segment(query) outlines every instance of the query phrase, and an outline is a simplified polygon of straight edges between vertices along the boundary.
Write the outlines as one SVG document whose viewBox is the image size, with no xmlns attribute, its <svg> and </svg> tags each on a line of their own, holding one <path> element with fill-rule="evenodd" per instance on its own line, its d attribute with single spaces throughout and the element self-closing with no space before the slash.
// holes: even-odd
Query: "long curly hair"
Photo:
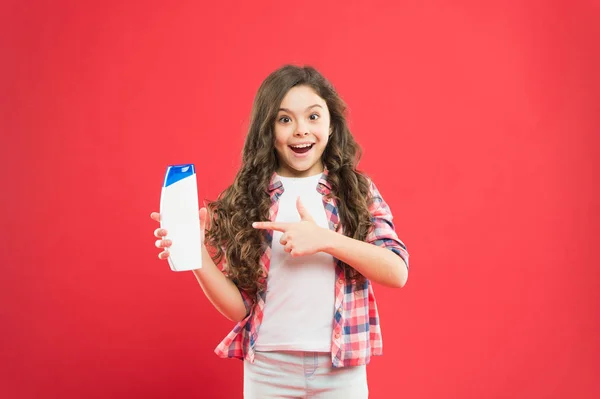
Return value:
<svg viewBox="0 0 600 399">
<path fill-rule="evenodd" d="M 254 298 L 265 288 L 266 274 L 260 264 L 260 258 L 269 244 L 264 231 L 255 229 L 250 225 L 255 221 L 269 220 L 270 198 L 267 190 L 272 176 L 279 166 L 274 144 L 274 127 L 279 107 L 284 97 L 292 87 L 303 85 L 310 87 L 325 101 L 329 109 L 332 132 L 321 159 L 328 171 L 328 182 L 332 188 L 330 196 L 336 200 L 344 235 L 363 241 L 373 225 L 368 208 L 370 200 L 370 181 L 356 169 L 362 151 L 348 128 L 345 116 L 346 105 L 334 88 L 317 70 L 309 66 L 286 65 L 271 73 L 260 86 L 254 100 L 249 128 L 244 144 L 241 166 L 232 184 L 219 195 L 216 201 L 208 202 L 209 224 L 206 233 L 206 244 L 211 247 L 211 256 L 217 265 L 225 258 L 225 271 L 238 287 Z M 346 277 L 355 280 L 357 284 L 364 283 L 364 277 L 348 265 L 344 265 Z"/>
</svg>

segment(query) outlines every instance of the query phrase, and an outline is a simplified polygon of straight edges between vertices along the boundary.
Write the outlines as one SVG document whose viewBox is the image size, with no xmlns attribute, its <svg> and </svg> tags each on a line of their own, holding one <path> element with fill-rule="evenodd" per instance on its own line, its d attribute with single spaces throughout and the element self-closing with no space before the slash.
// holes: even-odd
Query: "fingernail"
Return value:
<svg viewBox="0 0 600 399">
<path fill-rule="evenodd" d="M 255 228 L 257 224 L 256 222 L 253 222 L 252 225 L 253 228 Z"/>
</svg>

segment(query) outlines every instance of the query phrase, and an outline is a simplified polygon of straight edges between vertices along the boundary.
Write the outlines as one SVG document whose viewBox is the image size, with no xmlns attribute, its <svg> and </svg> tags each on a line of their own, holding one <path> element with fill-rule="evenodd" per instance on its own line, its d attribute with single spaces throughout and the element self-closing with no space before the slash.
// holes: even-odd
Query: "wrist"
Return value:
<svg viewBox="0 0 600 399">
<path fill-rule="evenodd" d="M 322 234 L 321 238 L 322 246 L 321 251 L 330 254 L 336 246 L 336 242 L 340 235 L 334 231 L 326 228 L 322 228 Z"/>
</svg>

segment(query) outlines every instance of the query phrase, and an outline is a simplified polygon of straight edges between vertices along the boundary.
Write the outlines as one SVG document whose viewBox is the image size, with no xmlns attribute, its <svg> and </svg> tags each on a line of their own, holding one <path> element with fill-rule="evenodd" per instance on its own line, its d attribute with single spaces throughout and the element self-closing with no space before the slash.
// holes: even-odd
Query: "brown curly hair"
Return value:
<svg viewBox="0 0 600 399">
<path fill-rule="evenodd" d="M 271 73 L 263 82 L 259 88 L 253 104 L 249 129 L 243 148 L 242 163 L 233 183 L 213 201 L 207 204 L 210 222 L 206 234 L 206 244 L 212 248 L 212 257 L 217 265 L 225 258 L 227 274 L 238 287 L 254 297 L 265 288 L 266 275 L 260 264 L 260 259 L 268 244 L 265 232 L 251 227 L 252 222 L 269 220 L 270 199 L 267 189 L 273 174 L 279 166 L 274 145 L 274 126 L 278 110 L 284 97 L 292 87 L 303 85 L 310 87 L 325 101 L 329 109 L 332 132 L 321 159 L 328 171 L 328 182 L 332 188 L 330 196 L 336 200 L 340 218 L 345 235 L 363 241 L 373 226 L 368 208 L 370 199 L 370 181 L 355 168 L 362 152 L 348 128 L 345 116 L 346 106 L 332 85 L 315 68 L 308 66 L 302 67 L 287 64 Z M 346 276 L 359 284 L 365 281 L 364 277 L 348 265 L 344 265 Z"/>
</svg>

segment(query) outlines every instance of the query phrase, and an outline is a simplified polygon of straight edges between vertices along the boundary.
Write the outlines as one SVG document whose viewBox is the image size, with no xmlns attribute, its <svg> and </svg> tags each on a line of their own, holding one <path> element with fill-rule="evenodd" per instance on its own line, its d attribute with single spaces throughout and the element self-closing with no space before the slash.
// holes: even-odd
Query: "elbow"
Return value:
<svg viewBox="0 0 600 399">
<path fill-rule="evenodd" d="M 233 322 L 238 323 L 242 321 L 247 316 L 236 312 L 236 313 L 228 314 L 224 314 L 225 317 L 229 320 Z"/>
<path fill-rule="evenodd" d="M 407 281 L 407 277 L 394 277 L 388 286 L 389 286 L 392 288 L 403 288 L 405 285 Z"/>
<path fill-rule="evenodd" d="M 408 277 L 408 268 L 406 264 L 402 258 L 399 259 L 399 264 L 394 275 L 391 279 L 389 286 L 393 288 L 403 288 L 406 284 Z"/>
<path fill-rule="evenodd" d="M 396 287 L 399 288 L 403 288 L 406 284 L 408 278 L 408 274 L 406 272 L 401 279 L 398 286 Z"/>
<path fill-rule="evenodd" d="M 219 311 L 224 317 L 230 321 L 237 323 L 241 322 L 247 317 L 249 313 L 249 309 L 247 309 L 245 305 L 240 306 L 235 306 L 231 308 L 217 307 Z"/>
<path fill-rule="evenodd" d="M 229 320 L 235 323 L 237 323 L 241 322 L 244 318 L 243 317 L 239 318 L 241 317 L 227 317 Z"/>
<path fill-rule="evenodd" d="M 230 316 L 225 316 L 228 318 L 232 321 L 237 323 L 242 321 L 247 318 L 251 311 L 251 305 L 244 303 L 242 307 L 237 307 L 233 313 L 232 311 Z"/>
<path fill-rule="evenodd" d="M 244 311 L 238 310 L 226 316 L 229 320 L 233 322 L 238 323 L 242 321 L 247 317 L 248 313 L 244 307 Z"/>
<path fill-rule="evenodd" d="M 408 276 L 408 265 L 406 260 L 402 256 L 399 250 L 393 249 L 389 252 L 387 260 L 388 264 L 387 269 L 388 271 L 386 280 L 384 284 L 392 288 L 403 288 L 407 282 Z"/>
</svg>

